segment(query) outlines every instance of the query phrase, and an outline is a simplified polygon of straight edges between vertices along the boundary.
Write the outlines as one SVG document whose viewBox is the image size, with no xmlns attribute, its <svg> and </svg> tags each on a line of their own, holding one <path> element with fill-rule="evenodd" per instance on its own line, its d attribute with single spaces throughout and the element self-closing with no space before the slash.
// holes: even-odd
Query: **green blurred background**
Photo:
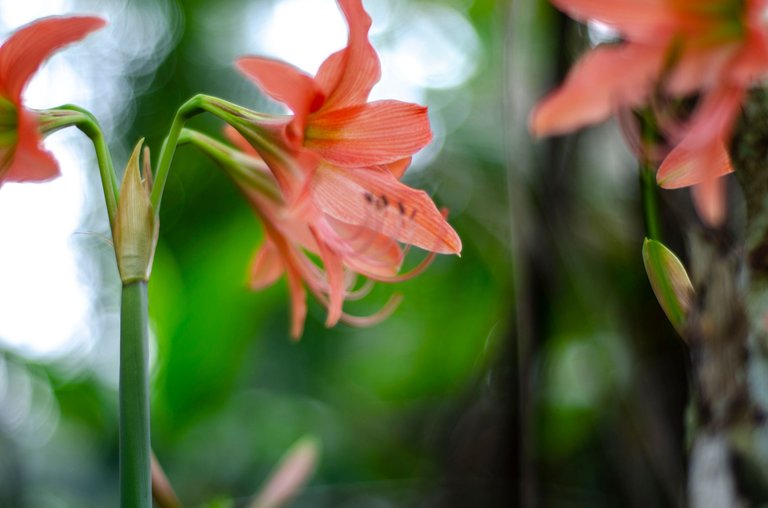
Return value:
<svg viewBox="0 0 768 508">
<path fill-rule="evenodd" d="M 371 38 L 384 59 L 385 91 L 428 104 L 437 138 L 405 178 L 451 210 L 450 221 L 463 239 L 462 257 L 439 257 L 423 276 L 394 286 L 380 285 L 364 301 L 348 303 L 349 313 L 371 314 L 396 291 L 406 298 L 392 317 L 371 329 L 323 328 L 325 310 L 312 300 L 302 341 L 290 341 L 288 296 L 284 281 L 258 294 L 247 289 L 247 267 L 262 237 L 259 223 L 233 184 L 204 157 L 187 146 L 179 149 L 163 202 L 160 240 L 151 283 L 153 448 L 185 506 L 244 506 L 286 449 L 303 435 L 314 435 L 323 445 L 317 473 L 291 507 L 507 506 L 548 507 L 679 506 L 682 498 L 685 352 L 648 288 L 640 256 L 643 234 L 636 168 L 613 122 L 567 138 L 533 141 L 526 131 L 527 115 L 535 101 L 559 82 L 572 62 L 590 43 L 589 32 L 538 0 L 364 0 L 375 21 Z M 66 346 L 45 353 L 0 333 L 0 507 L 117 507 L 117 276 L 92 155 L 81 156 L 79 190 L 86 205 L 67 243 L 77 254 L 78 273 L 91 301 L 87 326 L 74 329 Z M 119 167 L 140 136 L 157 152 L 177 107 L 195 92 L 209 93 L 259 110 L 278 111 L 231 66 L 236 55 L 268 52 L 271 32 L 312 48 L 316 41 L 306 32 L 283 33 L 285 18 L 333 34 L 341 47 L 345 34 L 300 9 L 321 8 L 341 20 L 331 0 L 111 1 L 40 1 L 35 15 L 96 11 L 110 18 L 111 27 L 67 54 L 91 93 L 81 101 L 102 119 Z M 17 3 L 3 0 L 0 12 L 7 32 L 24 22 Z M 190 125 L 218 137 L 222 124 L 203 116 Z M 686 207 L 683 194 L 664 195 L 670 207 Z M 87 152 L 89 146 L 73 134 L 63 140 Z M 0 236 L 4 250 L 25 248 Z"/>
</svg>

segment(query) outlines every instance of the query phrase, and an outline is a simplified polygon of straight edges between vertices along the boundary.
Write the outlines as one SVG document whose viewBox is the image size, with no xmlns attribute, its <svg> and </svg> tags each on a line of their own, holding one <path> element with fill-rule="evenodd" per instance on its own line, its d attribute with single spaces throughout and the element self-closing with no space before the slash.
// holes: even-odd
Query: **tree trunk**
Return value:
<svg viewBox="0 0 768 508">
<path fill-rule="evenodd" d="M 691 270 L 697 297 L 688 318 L 687 335 L 691 351 L 693 396 L 691 403 L 689 483 L 689 503 L 693 508 L 738 507 L 759 507 L 768 504 L 768 422 L 766 418 L 768 403 L 768 93 L 760 90 L 751 94 L 734 136 L 731 153 L 746 205 L 743 209 L 745 229 L 734 241 L 726 232 L 698 231 L 690 233 Z M 738 210 L 737 204 L 731 201 L 729 209 Z"/>
</svg>

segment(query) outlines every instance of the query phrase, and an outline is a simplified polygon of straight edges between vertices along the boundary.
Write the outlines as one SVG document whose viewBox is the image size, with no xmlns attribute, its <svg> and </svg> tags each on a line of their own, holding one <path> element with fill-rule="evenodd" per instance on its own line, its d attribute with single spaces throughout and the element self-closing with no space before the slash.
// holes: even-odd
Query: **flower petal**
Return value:
<svg viewBox="0 0 768 508">
<path fill-rule="evenodd" d="M 742 43 L 733 43 L 713 47 L 697 48 L 687 48 L 681 57 L 676 60 L 664 85 L 665 91 L 675 96 L 684 96 L 698 91 L 716 87 L 724 80 L 724 76 L 738 72 L 733 70 L 734 62 L 742 48 Z"/>
<path fill-rule="evenodd" d="M 412 157 L 407 157 L 391 163 L 384 165 L 387 170 L 391 172 L 394 177 L 399 180 L 401 179 L 409 167 L 412 161 Z"/>
<path fill-rule="evenodd" d="M 224 135 L 237 149 L 254 158 L 262 159 L 261 156 L 245 138 L 242 134 L 229 124 L 226 124 L 223 130 Z"/>
<path fill-rule="evenodd" d="M 1 180 L 18 182 L 35 181 L 44 181 L 59 176 L 59 167 L 52 154 L 43 148 L 38 129 L 36 116 L 27 110 L 19 109 L 18 139 L 10 165 Z"/>
<path fill-rule="evenodd" d="M 371 19 L 365 11 L 361 0 L 338 0 L 349 27 L 349 34 L 348 43 L 346 48 L 333 54 L 322 64 L 315 78 L 316 82 L 326 95 L 326 99 L 322 109 L 326 111 L 365 102 L 375 83 L 379 81 L 381 74 L 380 64 L 377 54 L 368 39 L 368 34 L 371 24 Z"/>
<path fill-rule="evenodd" d="M 348 224 L 326 215 L 326 220 L 338 238 L 345 244 L 346 248 L 343 252 L 345 263 L 354 271 L 368 277 L 394 277 L 399 270 L 403 260 L 403 252 L 398 243 L 389 237 L 364 226 Z"/>
<path fill-rule="evenodd" d="M 345 167 L 365 167 L 393 163 L 411 155 L 429 143 L 432 137 L 426 108 L 415 104 L 388 100 L 354 106 L 312 115 L 306 132 L 305 146 L 332 164 Z"/>
<path fill-rule="evenodd" d="M 766 69 L 768 68 L 768 35 L 762 25 L 750 30 L 745 41 L 742 44 L 740 53 L 734 59 L 728 69 L 728 75 L 731 80 L 746 87 L 765 76 Z M 763 14 L 758 14 L 758 19 L 762 19 Z"/>
<path fill-rule="evenodd" d="M 319 161 L 318 155 L 311 151 L 301 148 L 295 149 L 284 142 L 281 136 L 258 126 L 239 124 L 234 129 L 251 145 L 258 156 L 266 163 L 284 194 L 287 201 L 293 204 L 305 194 L 307 183 L 311 174 Z M 234 143 L 239 144 L 238 138 L 228 134 Z M 253 156 L 253 151 L 246 151 Z"/>
<path fill-rule="evenodd" d="M 320 108 L 324 100 L 323 93 L 312 77 L 293 66 L 284 62 L 267 58 L 257 57 L 241 57 L 236 62 L 236 67 L 244 74 L 255 82 L 271 98 L 288 106 L 294 114 L 294 119 L 290 126 L 292 136 L 300 142 L 302 138 L 308 114 Z"/>
<path fill-rule="evenodd" d="M 258 290 L 265 288 L 271 285 L 281 276 L 284 271 L 284 266 L 281 260 L 279 251 L 273 241 L 268 236 L 254 257 L 250 269 L 250 285 L 251 289 Z"/>
<path fill-rule="evenodd" d="M 327 165 L 320 165 L 312 181 L 312 187 L 314 199 L 319 208 L 328 215 L 348 224 L 364 226 L 401 242 L 439 253 L 460 253 L 462 243 L 455 231 L 444 219 L 428 195 L 423 191 L 413 189 L 401 183 L 388 171 L 380 168 L 357 169 L 339 168 Z"/>
<path fill-rule="evenodd" d="M 291 336 L 295 339 L 300 338 L 302 334 L 307 312 L 306 295 L 306 290 L 302 281 L 303 279 L 297 256 L 301 256 L 285 237 L 274 229 L 273 225 L 269 221 L 265 220 L 264 225 L 265 231 L 265 235 L 276 248 L 286 273 L 290 295 L 292 312 L 291 323 Z"/>
<path fill-rule="evenodd" d="M 530 129 L 535 136 L 562 134 L 605 119 L 619 106 L 632 106 L 638 104 L 648 93 L 661 69 L 666 51 L 640 45 L 628 43 L 617 46 L 601 47 L 592 50 L 577 62 L 560 88 L 540 102 L 531 114 Z"/>
<path fill-rule="evenodd" d="M 662 163 L 657 174 L 657 181 L 662 188 L 673 189 L 691 186 L 712 178 L 722 176 L 733 171 L 729 155 L 722 141 L 714 139 L 711 144 L 705 147 L 697 147 L 692 149 L 684 142 L 679 144 L 665 159 Z"/>
<path fill-rule="evenodd" d="M 322 236 L 318 234 L 314 228 L 311 228 L 319 248 L 319 254 L 323 264 L 327 278 L 328 306 L 328 315 L 326 321 L 326 326 L 331 327 L 337 324 L 342 315 L 345 292 L 345 275 L 342 257 L 328 246 L 323 240 Z"/>
<path fill-rule="evenodd" d="M 19 104 L 22 91 L 33 74 L 52 53 L 63 46 L 81 39 L 91 32 L 104 26 L 106 22 L 102 19 L 97 17 L 49 17 L 31 23 L 13 33 L 7 41 L 0 48 L 0 88 L 7 97 Z"/>
<path fill-rule="evenodd" d="M 292 308 L 291 327 L 291 336 L 295 339 L 299 339 L 302 335 L 307 313 L 306 290 L 303 285 L 301 276 L 299 272 L 293 265 L 289 264 L 286 270 L 291 301 Z"/>
<path fill-rule="evenodd" d="M 710 178 L 701 182 L 692 188 L 692 195 L 694 204 L 698 213 L 702 220 L 710 226 L 715 227 L 720 226 L 724 221 L 726 214 L 726 208 L 725 204 L 726 200 L 724 178 Z"/>
<path fill-rule="evenodd" d="M 744 90 L 738 87 L 722 86 L 706 95 L 692 118 L 689 131 L 683 139 L 663 161 L 657 173 L 657 181 L 663 188 L 678 188 L 696 184 L 703 181 L 717 178 L 733 170 L 724 140 L 729 139 L 729 134 L 744 95 Z"/>
<path fill-rule="evenodd" d="M 670 6 L 671 2 L 665 0 L 551 0 L 553 4 L 573 18 L 584 22 L 592 20 L 599 21 L 616 29 L 624 36 L 632 40 L 648 40 L 657 43 L 662 32 L 671 32 L 676 24 L 675 14 Z"/>
</svg>

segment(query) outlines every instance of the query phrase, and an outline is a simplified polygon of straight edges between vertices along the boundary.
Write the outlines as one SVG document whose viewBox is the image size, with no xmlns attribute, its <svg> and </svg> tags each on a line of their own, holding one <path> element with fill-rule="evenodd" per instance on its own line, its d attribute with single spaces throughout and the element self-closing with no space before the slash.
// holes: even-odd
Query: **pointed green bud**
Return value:
<svg viewBox="0 0 768 508">
<path fill-rule="evenodd" d="M 159 221 L 155 214 L 150 201 L 151 187 L 151 170 L 147 162 L 148 157 L 145 151 L 145 176 L 143 180 L 140 173 L 139 155 L 143 144 L 143 138 L 136 146 L 126 168 L 121 187 L 115 223 L 114 238 L 118 267 L 123 284 L 149 279 L 154 254 L 157 242 Z"/>
<path fill-rule="evenodd" d="M 685 338 L 684 332 L 688 312 L 691 306 L 694 295 L 694 288 L 683 265 L 676 255 L 660 242 L 646 238 L 643 245 L 643 260 L 648 277 L 656 297 L 669 320 L 681 337 Z"/>
</svg>

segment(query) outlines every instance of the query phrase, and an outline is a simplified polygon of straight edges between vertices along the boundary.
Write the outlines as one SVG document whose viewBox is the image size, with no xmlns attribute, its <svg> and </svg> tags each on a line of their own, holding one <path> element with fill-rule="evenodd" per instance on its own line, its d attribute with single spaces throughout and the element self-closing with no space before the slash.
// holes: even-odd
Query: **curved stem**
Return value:
<svg viewBox="0 0 768 508">
<path fill-rule="evenodd" d="M 119 390 L 120 421 L 119 428 L 119 459 L 121 508 L 151 508 L 151 464 L 148 371 L 148 314 L 147 285 L 146 280 L 125 284 L 122 288 Z"/>
<path fill-rule="evenodd" d="M 66 127 L 75 126 L 91 140 L 94 146 L 100 173 L 101 181 L 111 228 L 113 231 L 119 193 L 118 185 L 110 152 L 101 128 L 97 120 L 93 114 L 79 106 L 67 104 L 54 109 L 40 112 L 40 122 L 41 130 L 45 133 L 51 133 Z"/>
<path fill-rule="evenodd" d="M 163 143 L 155 175 L 151 198 L 151 203 L 156 213 L 158 214 L 164 188 L 166 183 L 176 147 L 181 143 L 193 141 L 188 137 L 181 139 L 182 131 L 187 120 L 203 112 L 208 112 L 231 125 L 246 116 L 256 118 L 261 116 L 235 104 L 219 98 L 202 94 L 198 94 L 191 98 L 181 106 L 174 117 L 169 133 Z"/>
<path fill-rule="evenodd" d="M 182 130 L 187 120 L 203 111 L 201 104 L 203 95 L 196 95 L 183 104 L 175 114 L 170 130 L 162 145 L 154 178 L 154 183 L 150 200 L 155 213 L 159 213 L 159 208 L 165 186 L 175 151 Z"/>
</svg>

